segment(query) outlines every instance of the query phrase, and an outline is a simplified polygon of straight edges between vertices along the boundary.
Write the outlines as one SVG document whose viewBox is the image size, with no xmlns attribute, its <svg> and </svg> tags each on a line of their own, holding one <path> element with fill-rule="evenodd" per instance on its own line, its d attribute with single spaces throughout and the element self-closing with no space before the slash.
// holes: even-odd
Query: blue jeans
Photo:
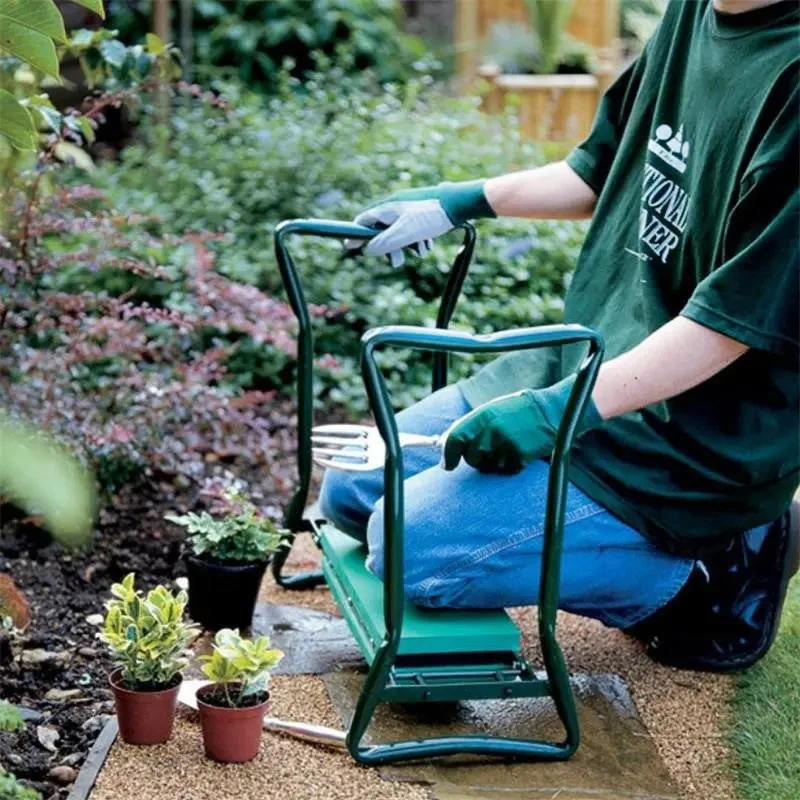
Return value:
<svg viewBox="0 0 800 800">
<path fill-rule="evenodd" d="M 405 544 L 405 590 L 409 601 L 428 607 L 489 608 L 535 605 L 538 601 L 549 464 L 539 460 L 513 476 L 480 473 L 463 463 L 450 473 L 439 467 L 439 452 L 425 447 L 404 449 Z M 625 628 L 637 623 L 667 603 L 685 583 L 695 562 L 662 553 L 635 531 L 570 484 L 568 491 L 560 588 L 560 608 L 600 620 L 608 626 Z M 383 574 L 383 471 L 360 473 L 327 470 L 320 495 L 321 513 L 340 529 L 368 544 L 368 567 L 380 578 Z M 396 416 L 399 431 L 422 434 L 438 434 L 471 409 L 459 389 L 450 385 Z"/>
</svg>

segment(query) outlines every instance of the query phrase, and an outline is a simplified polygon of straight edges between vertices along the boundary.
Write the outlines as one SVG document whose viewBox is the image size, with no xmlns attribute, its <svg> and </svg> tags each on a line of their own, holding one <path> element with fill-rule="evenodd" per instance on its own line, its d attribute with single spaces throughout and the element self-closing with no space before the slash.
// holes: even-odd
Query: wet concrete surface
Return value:
<svg viewBox="0 0 800 800">
<path fill-rule="evenodd" d="M 320 675 L 346 668 L 360 668 L 364 666 L 364 660 L 344 620 L 319 611 L 293 606 L 258 603 L 251 628 L 253 635 L 268 635 L 273 646 L 284 651 L 285 655 L 273 673 L 279 675 L 295 675 L 299 674 Z"/>
<path fill-rule="evenodd" d="M 503 762 L 482 757 L 468 756 L 417 763 L 379 767 L 380 774 L 390 780 L 420 781 L 431 784 L 434 796 L 440 800 L 532 800 L 540 797 L 567 800 L 677 800 L 680 796 L 631 700 L 624 682 L 617 675 L 578 676 L 574 679 L 583 739 L 577 754 L 567 762 L 541 763 Z M 408 706 L 380 705 L 364 743 L 447 735 L 486 734 L 560 741 L 564 734 L 550 698 L 495 701 L 471 701 L 455 704 Z M 340 671 L 323 677 L 330 698 L 343 723 L 348 725 L 360 691 L 364 675 L 353 671 Z"/>
<path fill-rule="evenodd" d="M 567 763 L 506 763 L 484 758 L 468 757 L 382 767 L 379 773 L 388 780 L 430 783 L 438 800 L 532 800 L 543 797 L 565 800 L 676 800 L 679 796 L 649 734 L 639 718 L 624 681 L 616 675 L 575 676 L 574 683 L 581 718 L 582 744 L 577 754 Z M 334 706 L 342 721 L 348 724 L 363 681 L 364 661 L 343 619 L 320 611 L 293 606 L 258 603 L 253 623 L 253 634 L 266 634 L 286 655 L 274 673 L 285 675 L 321 675 Z M 380 705 L 369 731 L 366 743 L 442 735 L 487 734 L 560 740 L 564 735 L 551 700 L 545 698 L 412 706 Z"/>
</svg>

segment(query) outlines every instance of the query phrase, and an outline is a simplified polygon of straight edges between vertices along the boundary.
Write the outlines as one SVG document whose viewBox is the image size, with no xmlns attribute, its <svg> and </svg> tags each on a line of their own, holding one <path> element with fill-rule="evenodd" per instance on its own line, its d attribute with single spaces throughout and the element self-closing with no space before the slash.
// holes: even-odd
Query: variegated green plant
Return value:
<svg viewBox="0 0 800 800">
<path fill-rule="evenodd" d="M 254 640 L 248 640 L 241 637 L 238 630 L 222 629 L 216 634 L 211 655 L 202 656 L 201 660 L 206 662 L 202 668 L 205 675 L 215 683 L 221 685 L 227 707 L 238 707 L 252 703 L 254 698 L 267 692 L 271 670 L 277 665 L 284 655 L 282 651 L 270 648 L 270 637 L 262 636 Z"/>
<path fill-rule="evenodd" d="M 160 585 L 146 594 L 135 589 L 135 576 L 130 572 L 121 583 L 111 586 L 112 599 L 106 604 L 107 611 L 103 631 L 97 635 L 111 650 L 116 665 L 122 669 L 121 681 L 126 688 L 136 690 L 151 689 L 169 684 L 188 662 L 186 650 L 199 633 L 198 628 L 184 621 L 184 611 L 188 596 L 182 591 L 175 595 Z"/>
</svg>

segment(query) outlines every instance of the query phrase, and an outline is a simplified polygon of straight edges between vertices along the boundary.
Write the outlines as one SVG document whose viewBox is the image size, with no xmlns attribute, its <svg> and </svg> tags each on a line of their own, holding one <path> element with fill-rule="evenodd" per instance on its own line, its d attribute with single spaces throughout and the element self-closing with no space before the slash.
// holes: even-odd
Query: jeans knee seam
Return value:
<svg viewBox="0 0 800 800">
<path fill-rule="evenodd" d="M 438 582 L 446 579 L 462 568 L 479 563 L 508 548 L 538 537 L 544 534 L 544 522 L 530 529 L 523 529 L 514 533 L 502 540 L 486 545 L 475 552 L 449 565 L 434 575 L 427 578 L 418 586 L 414 594 L 420 597 L 424 596 Z M 565 527 L 570 524 L 595 516 L 607 511 L 593 501 L 566 513 L 564 523 Z"/>
</svg>

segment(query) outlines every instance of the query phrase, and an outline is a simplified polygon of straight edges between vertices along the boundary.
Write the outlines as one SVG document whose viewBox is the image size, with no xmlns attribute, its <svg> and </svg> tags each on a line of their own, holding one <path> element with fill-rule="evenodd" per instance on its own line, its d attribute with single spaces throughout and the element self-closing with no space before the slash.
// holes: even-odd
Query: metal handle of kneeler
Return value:
<svg viewBox="0 0 800 800">
<path fill-rule="evenodd" d="M 312 467 L 311 448 L 311 430 L 313 422 L 312 370 L 313 366 L 313 340 L 310 316 L 298 273 L 288 249 L 288 238 L 292 235 L 339 239 L 367 240 L 377 235 L 381 231 L 347 222 L 321 219 L 296 219 L 282 222 L 275 228 L 274 239 L 276 259 L 289 302 L 298 322 L 298 468 L 299 486 L 289 505 L 284 521 L 286 528 L 293 533 L 308 529 L 303 517 L 308 497 Z M 466 224 L 461 227 L 464 233 L 463 245 L 459 250 L 447 280 L 437 316 L 437 328 L 446 330 L 464 282 L 474 250 L 476 237 L 474 226 Z M 320 572 L 307 572 L 288 577 L 282 575 L 282 569 L 288 556 L 288 548 L 283 548 L 276 553 L 272 563 L 272 571 L 277 583 L 285 588 L 300 589 L 309 588 L 324 582 Z M 432 387 L 434 391 L 447 383 L 447 352 L 441 351 L 434 355 Z"/>
<path fill-rule="evenodd" d="M 556 705 L 567 732 L 567 750 L 577 747 L 578 727 L 577 714 L 565 662 L 555 637 L 555 624 L 559 598 L 559 588 L 569 453 L 578 423 L 589 401 L 604 352 L 603 340 L 599 333 L 579 325 L 551 325 L 480 335 L 407 326 L 394 326 L 371 330 L 363 336 L 362 373 L 377 426 L 385 442 L 387 452 L 384 475 L 384 611 L 386 636 L 374 660 L 362 693 L 363 700 L 385 681 L 396 656 L 402 631 L 404 600 L 404 537 L 403 456 L 388 389 L 375 360 L 375 350 L 384 345 L 444 353 L 497 353 L 580 343 L 588 343 L 588 352 L 578 369 L 576 380 L 557 432 L 549 474 L 539 608 L 539 631 L 545 666 Z M 372 710 L 356 708 L 354 718 L 367 719 Z M 357 741 L 364 731 L 350 731 Z"/>
</svg>

